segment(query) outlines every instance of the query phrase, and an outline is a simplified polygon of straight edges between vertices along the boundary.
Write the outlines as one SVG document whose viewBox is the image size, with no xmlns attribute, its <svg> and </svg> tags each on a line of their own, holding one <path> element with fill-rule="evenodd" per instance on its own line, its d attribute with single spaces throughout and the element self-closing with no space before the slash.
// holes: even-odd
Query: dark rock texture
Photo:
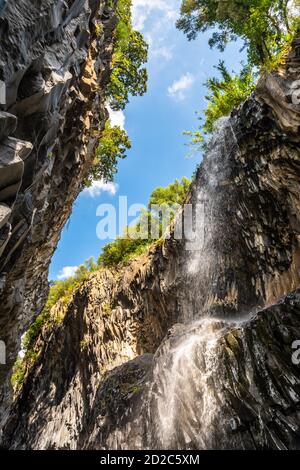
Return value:
<svg viewBox="0 0 300 470">
<path fill-rule="evenodd" d="M 0 339 L 7 344 L 7 365 L 0 368 L 1 404 L 1 421 L 6 419 L 5 407 L 9 400 L 9 378 L 20 344 L 20 337 L 43 306 L 48 290 L 47 276 L 49 263 L 59 239 L 61 231 L 69 217 L 73 203 L 81 189 L 83 180 L 90 168 L 96 145 L 107 118 L 105 106 L 105 87 L 109 79 L 112 53 L 112 32 L 117 20 L 107 0 L 14 0 L 0 3 L 0 99 L 1 103 L 0 120 Z"/>
<path fill-rule="evenodd" d="M 8 448 L 47 449 L 51 448 L 92 449 L 160 448 L 201 449 L 213 448 L 272 449 L 300 448 L 300 374 L 293 343 L 300 339 L 300 249 L 300 145 L 300 106 L 298 97 L 300 73 L 300 40 L 295 40 L 285 64 L 280 71 L 263 76 L 251 97 L 219 125 L 187 200 L 204 207 L 198 230 L 204 229 L 203 240 L 176 240 L 175 234 L 180 222 L 179 215 L 170 238 L 153 246 L 149 253 L 118 272 L 102 270 L 92 275 L 74 294 L 68 306 L 58 305 L 53 308 L 63 313 L 63 322 L 50 329 L 44 328 L 36 345 L 38 355 L 12 408 L 7 412 L 9 394 L 8 379 L 24 329 L 43 306 L 47 290 L 47 272 L 49 261 L 91 161 L 93 150 L 105 121 L 104 90 L 109 74 L 112 47 L 110 35 L 115 21 L 106 8 L 106 2 L 45 0 L 41 13 L 40 2 L 9 1 L 0 15 L 0 93 L 5 83 L 6 103 L 0 114 L 0 240 L 1 338 L 8 345 L 8 364 L 1 368 L 3 433 L 2 445 Z M 100 35 L 96 35 L 95 21 L 101 21 Z"/>
<path fill-rule="evenodd" d="M 223 321 L 207 318 L 189 325 L 178 324 L 172 328 L 155 355 L 151 363 L 151 356 L 147 355 L 113 370 L 99 385 L 93 403 L 78 441 L 78 448 L 101 449 L 266 449 L 300 449 L 300 435 L 299 409 L 300 401 L 300 365 L 293 364 L 291 343 L 299 338 L 300 318 L 300 294 L 299 290 L 279 303 L 246 319 L 235 321 Z M 24 424 L 16 428 L 15 438 L 18 442 L 19 429 L 25 429 Z"/>
<path fill-rule="evenodd" d="M 299 187 L 300 167 L 300 105 L 293 95 L 300 73 L 300 41 L 296 40 L 282 70 L 262 78 L 252 96 L 229 118 L 222 121 L 199 170 L 188 201 L 205 205 L 200 226 L 205 229 L 203 240 L 176 240 L 174 235 L 180 222 L 180 215 L 169 239 L 155 245 L 149 253 L 118 272 L 104 270 L 92 275 L 75 293 L 66 310 L 63 322 L 54 329 L 43 331 L 38 344 L 39 355 L 11 412 L 4 433 L 3 445 L 10 448 L 88 448 L 92 449 L 161 448 L 200 449 L 204 448 L 283 449 L 300 447 L 300 376 L 295 341 L 300 339 L 299 247 L 300 235 Z"/>
</svg>

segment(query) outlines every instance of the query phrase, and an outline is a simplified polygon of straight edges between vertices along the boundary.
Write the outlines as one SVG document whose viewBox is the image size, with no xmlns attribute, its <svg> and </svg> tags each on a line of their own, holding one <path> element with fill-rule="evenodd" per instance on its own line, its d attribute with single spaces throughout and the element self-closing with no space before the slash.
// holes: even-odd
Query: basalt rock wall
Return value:
<svg viewBox="0 0 300 470">
<path fill-rule="evenodd" d="M 20 346 L 20 338 L 32 320 L 42 310 L 48 291 L 48 268 L 51 257 L 57 245 L 63 227 L 70 215 L 73 203 L 82 188 L 82 183 L 92 163 L 94 151 L 107 118 L 105 106 L 106 86 L 109 80 L 113 47 L 113 32 L 116 22 L 113 3 L 105 0 L 13 0 L 1 2 L 0 19 L 0 261 L 0 338 L 6 344 L 6 365 L 0 365 L 1 409 L 1 421 L 6 419 L 5 407 L 9 400 L 9 377 Z"/>
<path fill-rule="evenodd" d="M 299 315 L 299 294 L 300 264 L 299 253 L 300 107 L 299 103 L 300 41 L 295 39 L 290 53 L 280 70 L 263 76 L 251 97 L 220 124 L 196 177 L 187 201 L 204 206 L 199 230 L 204 230 L 204 236 L 194 240 L 177 240 L 175 236 L 178 218 L 170 238 L 153 246 L 149 253 L 118 271 L 102 270 L 92 275 L 74 294 L 61 324 L 42 334 L 39 354 L 11 411 L 3 436 L 3 446 L 10 448 L 95 448 L 177 448 L 186 449 L 213 448 L 282 449 L 299 447 L 300 421 L 299 363 L 292 358 L 294 341 L 300 338 Z"/>
</svg>

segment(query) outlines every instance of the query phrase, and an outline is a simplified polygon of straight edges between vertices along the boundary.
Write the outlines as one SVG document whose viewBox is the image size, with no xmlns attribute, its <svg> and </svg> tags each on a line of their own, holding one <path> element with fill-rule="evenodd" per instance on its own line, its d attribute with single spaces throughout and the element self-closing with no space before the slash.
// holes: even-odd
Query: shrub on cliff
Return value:
<svg viewBox="0 0 300 470">
<path fill-rule="evenodd" d="M 208 90 L 208 94 L 205 99 L 209 102 L 204 113 L 204 121 L 200 117 L 201 124 L 196 131 L 185 131 L 184 135 L 191 137 L 189 146 L 194 153 L 205 149 L 206 141 L 205 136 L 214 132 L 216 123 L 221 117 L 228 116 L 234 108 L 236 108 L 244 102 L 255 88 L 256 80 L 255 74 L 251 71 L 249 67 L 245 67 L 239 75 L 231 74 L 227 69 L 223 61 L 221 61 L 216 68 L 219 72 L 220 78 L 210 78 L 205 84 Z"/>
<path fill-rule="evenodd" d="M 117 265 L 128 262 L 129 260 L 138 256 L 144 252 L 157 240 L 152 238 L 153 231 L 151 231 L 151 226 L 155 225 L 158 228 L 157 233 L 163 234 L 164 228 L 160 217 L 160 213 L 157 213 L 155 209 L 157 207 L 161 208 L 165 206 L 170 207 L 169 220 L 171 221 L 174 216 L 174 212 L 173 207 L 182 205 L 189 189 L 190 185 L 190 180 L 184 176 L 181 180 L 176 180 L 167 187 L 158 187 L 152 193 L 148 205 L 148 211 L 143 211 L 140 215 L 138 222 L 133 226 L 126 227 L 122 237 L 118 237 L 113 241 L 107 244 L 103 249 L 98 261 L 99 266 L 103 266 L 108 267 Z"/>
<path fill-rule="evenodd" d="M 94 162 L 91 172 L 86 182 L 85 186 L 90 186 L 93 180 L 103 179 L 105 181 L 112 181 L 117 171 L 118 160 L 126 158 L 126 151 L 131 148 L 131 142 L 126 132 L 118 126 L 112 126 L 108 120 L 95 153 Z"/>
<path fill-rule="evenodd" d="M 88 276 L 92 272 L 98 269 L 97 265 L 91 257 L 83 264 L 79 266 L 74 276 L 64 280 L 56 281 L 50 283 L 50 287 L 46 304 L 43 310 L 32 323 L 22 339 L 22 355 L 17 358 L 13 368 L 13 372 L 11 380 L 14 390 L 17 391 L 21 388 L 27 372 L 35 362 L 39 354 L 39 351 L 36 344 L 43 328 L 50 328 L 62 321 L 64 317 L 61 312 L 57 312 L 55 317 L 51 312 L 52 308 L 60 301 L 66 305 L 69 301 L 74 291 Z"/>
</svg>

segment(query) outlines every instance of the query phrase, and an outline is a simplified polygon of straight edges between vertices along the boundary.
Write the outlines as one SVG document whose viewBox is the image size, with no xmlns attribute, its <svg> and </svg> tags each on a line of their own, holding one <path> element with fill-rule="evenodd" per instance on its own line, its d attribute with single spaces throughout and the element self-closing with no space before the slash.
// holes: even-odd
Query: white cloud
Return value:
<svg viewBox="0 0 300 470">
<path fill-rule="evenodd" d="M 134 28 L 142 32 L 149 45 L 149 58 L 153 57 L 153 58 L 167 61 L 172 58 L 172 53 L 170 47 L 170 38 L 169 33 L 175 26 L 176 20 L 178 16 L 181 0 L 133 0 L 133 24 Z"/>
<path fill-rule="evenodd" d="M 167 61 L 171 60 L 173 57 L 172 47 L 164 46 L 160 46 L 162 47 L 154 48 L 153 47 L 152 54 L 152 55 L 156 57 L 161 58 Z"/>
<path fill-rule="evenodd" d="M 177 16 L 178 11 L 180 3 L 180 0 L 173 0 L 172 4 L 174 5 L 170 6 L 170 0 L 133 0 L 133 25 L 135 29 L 142 31 L 145 27 L 146 22 L 155 10 L 165 17 L 170 20 L 174 20 Z"/>
<path fill-rule="evenodd" d="M 125 115 L 123 111 L 121 110 L 116 111 L 111 108 L 109 104 L 108 103 L 107 108 L 109 114 L 110 122 L 112 126 L 119 126 L 120 128 L 124 130 L 125 128 Z"/>
<path fill-rule="evenodd" d="M 185 91 L 192 86 L 195 81 L 195 77 L 190 73 L 186 73 L 179 79 L 175 81 L 174 81 L 172 85 L 168 87 L 168 95 L 172 98 L 176 99 L 177 100 L 183 100 L 185 97 Z"/>
<path fill-rule="evenodd" d="M 136 8 L 134 3 L 133 10 L 133 26 L 135 30 L 141 31 L 144 29 L 145 23 L 148 17 L 147 13 L 138 10 L 140 9 Z"/>
<path fill-rule="evenodd" d="M 58 274 L 57 277 L 58 280 L 65 280 L 75 275 L 76 272 L 78 268 L 78 266 L 67 266 L 63 268 L 62 268 Z"/>
<path fill-rule="evenodd" d="M 115 195 L 117 191 L 117 186 L 115 183 L 111 182 L 105 182 L 102 180 L 95 180 L 97 181 L 93 181 L 92 186 L 88 187 L 83 190 L 83 194 L 93 198 L 98 197 L 104 192 L 106 192 L 112 195 Z"/>
</svg>

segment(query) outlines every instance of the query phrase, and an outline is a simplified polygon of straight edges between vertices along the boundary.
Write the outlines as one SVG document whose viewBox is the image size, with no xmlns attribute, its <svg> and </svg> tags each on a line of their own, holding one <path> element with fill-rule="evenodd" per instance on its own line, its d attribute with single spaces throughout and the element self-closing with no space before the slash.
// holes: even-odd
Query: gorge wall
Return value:
<svg viewBox="0 0 300 470">
<path fill-rule="evenodd" d="M 8 448 L 135 449 L 148 448 L 205 449 L 210 448 L 283 449 L 300 447 L 300 366 L 292 358 L 294 341 L 300 339 L 300 251 L 299 183 L 300 179 L 300 106 L 295 92 L 299 90 L 300 68 L 300 40 L 296 39 L 283 67 L 277 72 L 265 74 L 252 95 L 241 107 L 221 122 L 198 172 L 187 201 L 204 205 L 201 227 L 204 231 L 203 241 L 175 240 L 177 221 L 169 239 L 154 245 L 149 252 L 119 271 L 102 270 L 90 276 L 74 294 L 61 324 L 43 332 L 39 341 L 39 354 L 11 411 L 3 434 L 3 445 Z"/>
<path fill-rule="evenodd" d="M 108 116 L 105 107 L 105 88 L 109 80 L 113 47 L 112 33 L 117 20 L 113 9 L 114 3 L 103 0 L 43 0 L 42 5 L 40 0 L 10 0 L 1 3 L 0 12 L 0 227 L 0 339 L 6 343 L 6 364 L 0 367 L 1 406 L 1 423 L 6 419 L 6 407 L 10 399 L 10 374 L 20 347 L 20 338 L 32 320 L 43 308 L 48 291 L 48 268 L 51 257 L 56 247 L 63 227 L 70 215 L 73 202 L 82 188 L 82 182 L 91 167 L 95 149 L 102 129 Z"/>
</svg>

